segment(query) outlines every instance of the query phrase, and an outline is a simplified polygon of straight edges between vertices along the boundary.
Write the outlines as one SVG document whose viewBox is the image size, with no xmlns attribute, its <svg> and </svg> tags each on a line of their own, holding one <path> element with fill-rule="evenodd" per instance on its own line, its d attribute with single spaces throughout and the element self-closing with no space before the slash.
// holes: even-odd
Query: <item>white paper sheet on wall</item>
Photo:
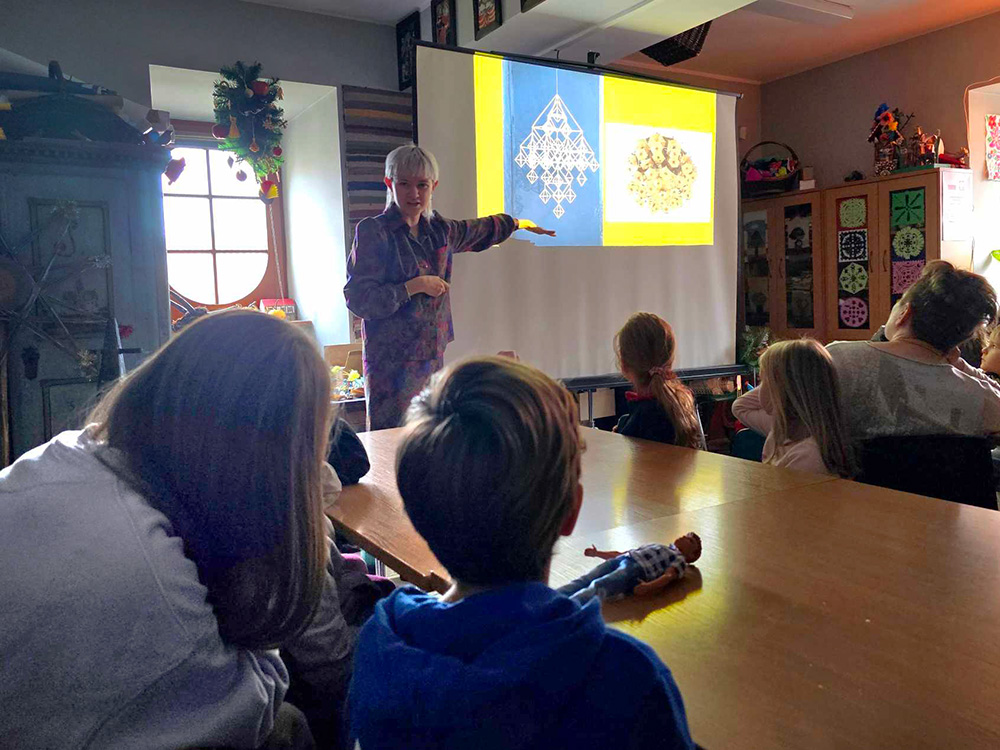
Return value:
<svg viewBox="0 0 1000 750">
<path fill-rule="evenodd" d="M 971 170 L 947 170 L 942 173 L 942 241 L 967 241 L 973 238 L 973 182 Z"/>
</svg>

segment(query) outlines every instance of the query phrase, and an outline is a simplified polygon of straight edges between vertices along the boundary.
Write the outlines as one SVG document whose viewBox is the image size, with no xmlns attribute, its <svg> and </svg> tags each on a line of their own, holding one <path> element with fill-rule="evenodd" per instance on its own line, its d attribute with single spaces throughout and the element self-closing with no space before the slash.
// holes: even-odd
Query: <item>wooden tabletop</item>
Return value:
<svg viewBox="0 0 1000 750">
<path fill-rule="evenodd" d="M 589 569 L 594 562 L 581 554 L 587 545 L 623 550 L 640 544 L 668 540 L 693 530 L 702 537 L 705 552 L 687 578 L 663 595 L 646 600 L 635 598 L 604 607 L 607 622 L 649 644 L 671 669 L 684 697 L 693 737 L 706 748 L 928 748 L 1000 748 L 1000 714 L 996 709 L 1000 678 L 1000 513 L 839 480 L 766 494 L 755 500 L 711 506 L 593 535 L 562 540 L 553 563 L 551 582 L 556 587 Z"/>
<path fill-rule="evenodd" d="M 581 554 L 588 545 L 623 550 L 645 543 L 670 541 L 689 530 L 701 535 L 705 553 L 682 582 L 653 599 L 634 598 L 604 607 L 605 620 L 651 645 L 673 672 L 683 694 L 693 735 L 707 749 L 1000 748 L 1000 540 L 1000 513 L 819 476 L 780 470 L 731 458 L 588 431 L 584 468 L 585 506 L 576 533 L 557 544 L 550 581 L 555 587 L 590 569 L 595 561 Z M 373 468 L 360 485 L 345 489 L 333 518 L 350 537 L 420 586 L 443 591 L 448 575 L 407 522 L 392 474 L 399 431 L 362 434 Z"/>
<path fill-rule="evenodd" d="M 597 430 L 584 431 L 587 448 L 582 460 L 584 501 L 574 538 L 640 523 L 683 512 L 759 497 L 766 493 L 832 481 L 830 477 L 783 470 L 714 454 L 628 438 Z M 396 450 L 403 430 L 395 429 L 358 434 L 368 453 L 372 468 L 359 484 L 345 488 L 330 516 L 339 529 L 353 542 L 399 573 L 405 580 L 427 589 L 445 591 L 449 584 L 448 574 L 410 524 L 397 490 L 394 471 Z"/>
</svg>

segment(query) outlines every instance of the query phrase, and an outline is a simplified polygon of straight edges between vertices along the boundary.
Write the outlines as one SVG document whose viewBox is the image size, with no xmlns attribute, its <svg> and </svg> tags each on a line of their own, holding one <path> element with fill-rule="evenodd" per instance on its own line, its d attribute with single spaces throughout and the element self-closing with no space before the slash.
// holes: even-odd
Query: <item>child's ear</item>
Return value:
<svg viewBox="0 0 1000 750">
<path fill-rule="evenodd" d="M 576 489 L 575 497 L 571 509 L 567 514 L 560 529 L 560 536 L 570 536 L 575 528 L 582 505 L 583 497 L 583 485 L 578 483 Z"/>
</svg>

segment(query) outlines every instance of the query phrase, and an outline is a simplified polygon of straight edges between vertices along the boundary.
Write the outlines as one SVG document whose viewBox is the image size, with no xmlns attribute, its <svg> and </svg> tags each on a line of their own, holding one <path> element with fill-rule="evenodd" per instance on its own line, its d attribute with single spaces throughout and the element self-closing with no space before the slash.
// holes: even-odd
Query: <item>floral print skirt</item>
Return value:
<svg viewBox="0 0 1000 750">
<path fill-rule="evenodd" d="M 367 406 L 367 430 L 391 429 L 400 426 L 412 399 L 426 387 L 432 374 L 443 367 L 443 356 L 432 360 L 397 362 L 372 362 L 365 359 L 364 366 Z"/>
</svg>

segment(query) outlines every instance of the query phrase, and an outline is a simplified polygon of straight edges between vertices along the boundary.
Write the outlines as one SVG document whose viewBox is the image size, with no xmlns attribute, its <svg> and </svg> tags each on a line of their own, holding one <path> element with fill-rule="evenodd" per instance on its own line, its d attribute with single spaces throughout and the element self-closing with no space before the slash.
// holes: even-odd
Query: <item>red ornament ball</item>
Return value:
<svg viewBox="0 0 1000 750">
<path fill-rule="evenodd" d="M 283 151 L 280 146 L 275 146 L 272 151 L 272 152 L 275 157 L 279 157 L 282 155 Z"/>
<path fill-rule="evenodd" d="M 249 147 L 249 149 L 252 153 L 256 153 L 260 150 L 259 146 L 256 141 L 257 140 L 253 140 Z"/>
<path fill-rule="evenodd" d="M 270 85 L 265 81 L 259 79 L 254 81 L 249 85 L 255 95 L 260 96 L 265 96 L 269 91 Z"/>
<path fill-rule="evenodd" d="M 211 132 L 212 136 L 217 139 L 222 140 L 226 139 L 228 135 L 229 131 L 229 126 L 222 124 L 217 124 L 211 128 Z"/>
<path fill-rule="evenodd" d="M 241 169 L 237 172 L 235 176 L 238 181 L 243 182 L 247 180 L 247 175 L 245 171 Z"/>
</svg>

